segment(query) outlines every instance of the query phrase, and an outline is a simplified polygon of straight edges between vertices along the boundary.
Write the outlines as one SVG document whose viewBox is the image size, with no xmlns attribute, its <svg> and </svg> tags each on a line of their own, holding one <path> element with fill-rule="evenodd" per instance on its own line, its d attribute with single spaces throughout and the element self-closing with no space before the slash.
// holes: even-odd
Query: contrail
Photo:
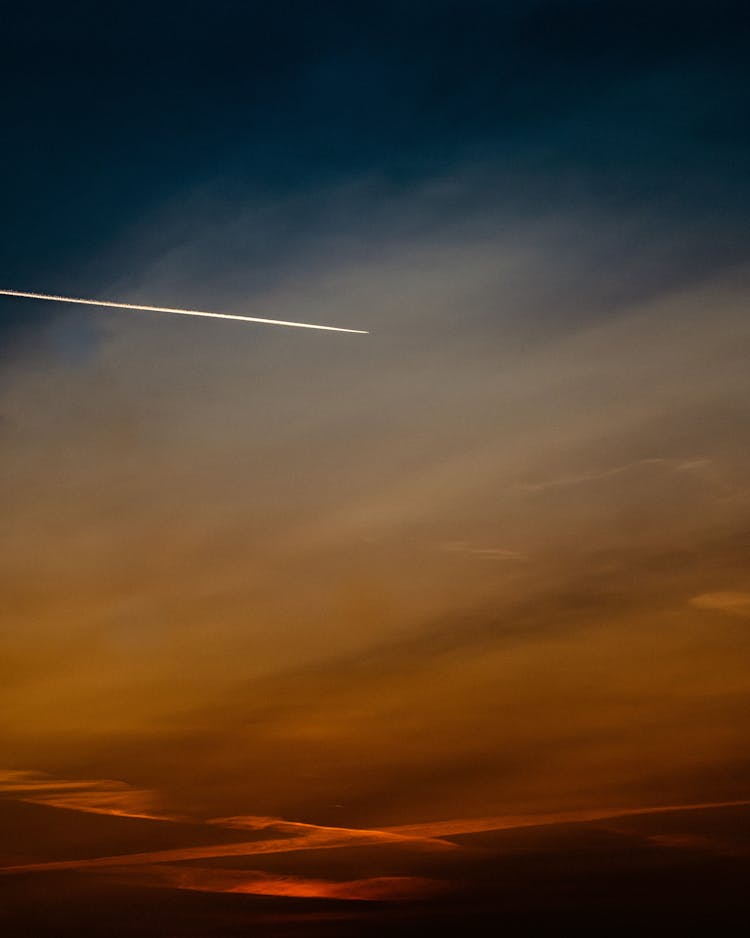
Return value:
<svg viewBox="0 0 750 938">
<path fill-rule="evenodd" d="M 250 322 L 271 325 L 348 333 L 369 334 L 368 330 L 364 330 L 255 317 L 224 313 L 145 305 L 99 300 L 84 299 L 30 292 L 0 289 L 0 295 L 85 305 L 143 311 L 158 312 Z"/>
</svg>

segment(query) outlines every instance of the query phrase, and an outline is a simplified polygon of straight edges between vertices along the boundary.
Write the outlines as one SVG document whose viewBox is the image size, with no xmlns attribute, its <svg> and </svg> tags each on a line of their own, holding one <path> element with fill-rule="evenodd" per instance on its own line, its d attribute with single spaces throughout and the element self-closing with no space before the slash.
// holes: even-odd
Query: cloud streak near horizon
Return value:
<svg viewBox="0 0 750 938">
<path fill-rule="evenodd" d="M 92 872 L 112 872 L 126 881 L 200 891 L 378 900 L 418 898 L 446 887 L 423 877 L 383 877 L 345 882 L 306 879 L 292 875 L 280 877 L 258 871 L 221 868 L 206 869 L 194 866 L 195 861 L 283 854 L 293 854 L 358 847 L 399 846 L 408 850 L 460 850 L 465 847 L 446 838 L 474 834 L 592 823 L 615 820 L 750 806 L 750 800 L 586 809 L 523 815 L 461 818 L 392 826 L 377 830 L 339 828 L 266 817 L 250 816 L 210 819 L 203 823 L 216 827 L 282 835 L 237 842 L 218 843 L 126 854 L 1 866 L 0 874 L 65 871 Z M 115 815 L 126 818 L 170 821 L 179 825 L 185 821 L 177 817 L 129 814 L 120 809 L 107 810 L 103 807 L 44 794 L 78 788 L 96 791 L 132 791 L 125 783 L 44 779 L 39 772 L 4 771 L 1 776 L 3 793 L 8 797 L 75 811 Z M 149 873 L 133 874 L 142 867 L 151 868 Z M 174 866 L 183 862 L 191 864 L 187 867 Z"/>
<path fill-rule="evenodd" d="M 135 818 L 173 820 L 171 816 L 156 813 L 157 797 L 154 791 L 134 788 L 122 782 L 113 780 L 82 780 L 58 779 L 41 772 L 18 770 L 0 770 L 0 797 L 5 796 L 32 803 L 76 811 Z"/>
</svg>

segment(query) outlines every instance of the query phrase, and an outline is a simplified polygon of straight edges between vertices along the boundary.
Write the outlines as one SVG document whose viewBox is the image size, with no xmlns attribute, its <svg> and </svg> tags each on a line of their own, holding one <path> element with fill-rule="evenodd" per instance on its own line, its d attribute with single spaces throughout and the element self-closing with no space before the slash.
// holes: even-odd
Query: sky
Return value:
<svg viewBox="0 0 750 938">
<path fill-rule="evenodd" d="M 0 584 L 0 888 L 4 933 L 22 936 L 332 936 L 483 933 L 611 932 L 616 925 L 655 935 L 700 920 L 732 929 L 747 916 L 750 681 L 750 426 L 748 34 L 741 3 L 551 0 L 347 3 L 278 2 L 14 4 L 4 16 L 0 288 L 335 325 L 369 334 L 333 333 L 0 297 Z"/>
</svg>

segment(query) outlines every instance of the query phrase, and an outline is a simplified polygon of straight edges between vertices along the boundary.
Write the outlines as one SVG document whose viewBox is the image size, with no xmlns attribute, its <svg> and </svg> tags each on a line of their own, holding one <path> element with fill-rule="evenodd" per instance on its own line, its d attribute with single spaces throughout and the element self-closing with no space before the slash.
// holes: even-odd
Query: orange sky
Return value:
<svg viewBox="0 0 750 938">
<path fill-rule="evenodd" d="M 750 598 L 745 546 L 750 512 L 746 410 L 750 378 L 741 350 L 748 337 L 746 275 L 733 272 L 540 338 L 510 317 L 492 343 L 472 330 L 477 283 L 496 283 L 498 263 L 505 273 L 500 302 L 528 301 L 547 264 L 544 229 L 527 240 L 429 244 L 387 252 L 351 269 L 308 268 L 262 299 L 265 312 L 372 327 L 369 337 L 290 335 L 145 318 L 103 319 L 95 348 L 84 362 L 69 362 L 44 338 L 21 349 L 4 370 L 3 544 L 2 791 L 6 802 L 152 824 L 135 849 L 115 849 L 94 827 L 84 855 L 50 848 L 43 824 L 4 848 L 5 867 L 85 871 L 99 865 L 122 883 L 214 892 L 419 901 L 460 881 L 440 867 L 464 848 L 432 837 L 524 825 L 529 817 L 580 823 L 655 807 L 746 801 Z M 273 869 L 222 866 L 222 857 L 285 854 L 296 836 L 306 855 L 313 841 L 331 848 Z M 245 849 L 241 831 L 205 822 L 229 818 L 278 818 L 262 836 L 272 847 Z M 360 875 L 319 857 L 355 847 L 370 851 Z M 451 310 L 468 307 L 466 333 L 453 335 Z M 700 837 L 688 823 L 677 835 L 651 827 L 648 837 Z M 189 825 L 177 847 L 157 832 Z M 397 284 L 399 325 L 389 315 Z"/>
</svg>

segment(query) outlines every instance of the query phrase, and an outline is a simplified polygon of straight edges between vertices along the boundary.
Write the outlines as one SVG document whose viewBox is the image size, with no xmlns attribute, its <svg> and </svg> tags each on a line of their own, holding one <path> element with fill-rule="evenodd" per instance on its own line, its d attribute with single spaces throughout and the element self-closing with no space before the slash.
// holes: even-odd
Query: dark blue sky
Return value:
<svg viewBox="0 0 750 938">
<path fill-rule="evenodd" d="M 112 276 L 103 259 L 134 225 L 142 225 L 161 205 L 178 203 L 206 185 L 218 185 L 271 199 L 373 174 L 393 188 L 405 188 L 458 167 L 480 166 L 507 204 L 524 211 L 583 205 L 653 217 L 655 224 L 688 228 L 685 241 L 704 264 L 734 263 L 748 248 L 742 222 L 748 206 L 747 29 L 742 2 L 543 1 L 485 2 L 282 2 L 23 4 L 4 13 L 3 89 L 2 216 L 5 221 L 0 258 L 0 283 L 9 288 L 92 294 Z M 5 340 L 22 321 L 34 328 L 35 306 L 3 299 L 0 316 Z M 133 255 L 133 275 L 149 258 Z"/>
</svg>

